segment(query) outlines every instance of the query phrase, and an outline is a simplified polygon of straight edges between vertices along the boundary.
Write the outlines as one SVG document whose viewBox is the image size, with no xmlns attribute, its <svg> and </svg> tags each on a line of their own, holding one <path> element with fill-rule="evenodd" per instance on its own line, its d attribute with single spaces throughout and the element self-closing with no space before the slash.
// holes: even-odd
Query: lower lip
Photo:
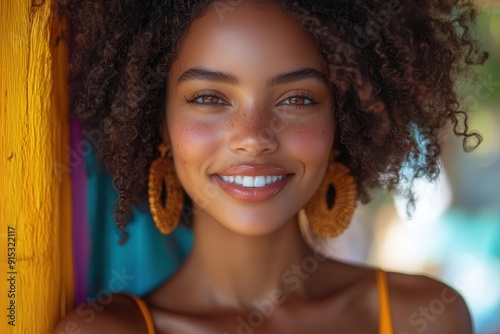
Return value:
<svg viewBox="0 0 500 334">
<path fill-rule="evenodd" d="M 215 180 L 224 191 L 230 195 L 240 200 L 251 202 L 257 202 L 266 200 L 271 198 L 278 194 L 285 186 L 291 176 L 292 175 L 286 175 L 283 179 L 267 185 L 263 187 L 253 188 L 248 187 L 244 187 L 240 185 L 233 183 L 223 181 L 219 175 L 215 175 Z"/>
</svg>

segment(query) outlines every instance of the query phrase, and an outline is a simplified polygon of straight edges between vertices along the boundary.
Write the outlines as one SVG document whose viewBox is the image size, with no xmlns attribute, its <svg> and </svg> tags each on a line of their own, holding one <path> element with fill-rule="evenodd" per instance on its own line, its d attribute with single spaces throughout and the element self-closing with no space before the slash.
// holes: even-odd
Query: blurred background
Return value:
<svg viewBox="0 0 500 334">
<path fill-rule="evenodd" d="M 479 77 L 475 82 L 459 83 L 459 89 L 463 91 L 464 102 L 473 109 L 471 122 L 472 128 L 480 132 L 485 140 L 473 153 L 464 153 L 461 142 L 452 134 L 444 134 L 445 142 L 442 158 L 443 171 L 437 183 L 419 182 L 414 186 L 419 198 L 414 215 L 409 218 L 406 213 L 406 201 L 398 196 L 381 193 L 375 201 L 358 209 L 353 223 L 345 234 L 335 240 L 321 243 L 325 249 L 336 257 L 346 261 L 371 264 L 388 270 L 411 273 L 422 273 L 446 282 L 460 292 L 466 300 L 473 317 L 476 334 L 500 334 L 500 7 L 496 1 L 486 1 L 477 34 L 490 56 L 485 65 L 475 70 Z M 436 308 L 434 316 L 441 311 Z"/>
</svg>

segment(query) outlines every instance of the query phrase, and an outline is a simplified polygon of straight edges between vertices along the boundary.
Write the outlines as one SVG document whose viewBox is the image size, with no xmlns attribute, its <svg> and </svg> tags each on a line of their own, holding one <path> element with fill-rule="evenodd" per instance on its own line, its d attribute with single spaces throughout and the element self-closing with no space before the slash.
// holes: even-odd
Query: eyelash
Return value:
<svg viewBox="0 0 500 334">
<path fill-rule="evenodd" d="M 189 103 L 200 105 L 207 107 L 214 107 L 222 105 L 228 105 L 228 103 L 224 100 L 224 96 L 218 92 L 214 91 L 201 91 L 195 93 L 190 97 L 185 99 L 186 102 Z M 312 106 L 318 103 L 311 95 L 308 91 L 298 91 L 297 93 L 280 101 L 278 106 L 285 106 L 295 108 L 307 108 Z M 223 103 L 211 103 L 195 102 L 199 99 L 205 97 L 214 97 L 218 99 L 223 101 Z M 291 103 L 284 104 L 283 102 L 287 101 L 294 98 L 301 98 L 309 101 L 309 103 L 299 105 Z"/>
<path fill-rule="evenodd" d="M 224 99 L 225 97 L 221 94 L 215 91 L 201 91 L 194 93 L 191 97 L 187 98 L 186 97 L 186 102 L 189 103 L 206 106 L 211 107 L 222 105 L 226 105 L 228 104 Z M 196 102 L 196 100 L 200 98 L 204 98 L 205 97 L 214 97 L 223 101 L 225 102 L 223 103 L 204 103 Z"/>
<path fill-rule="evenodd" d="M 308 108 L 313 106 L 319 102 L 312 97 L 310 92 L 306 91 L 297 91 L 296 93 L 291 96 L 290 96 L 285 99 L 280 101 L 278 105 L 282 106 L 283 105 L 287 107 L 298 108 Z M 285 104 L 283 102 L 294 98 L 301 98 L 309 101 L 309 103 L 300 105 L 295 104 L 291 103 Z"/>
</svg>

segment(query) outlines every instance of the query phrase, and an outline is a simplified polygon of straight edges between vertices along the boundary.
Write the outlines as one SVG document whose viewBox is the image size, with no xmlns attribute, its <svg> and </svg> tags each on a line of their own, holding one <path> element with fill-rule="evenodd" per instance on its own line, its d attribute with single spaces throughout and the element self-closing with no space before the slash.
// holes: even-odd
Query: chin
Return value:
<svg viewBox="0 0 500 334">
<path fill-rule="evenodd" d="M 231 214 L 224 217 L 214 217 L 214 219 L 227 229 L 238 234 L 250 236 L 262 236 L 271 234 L 282 228 L 287 224 L 290 223 L 290 219 L 293 217 L 293 213 L 290 217 L 286 217 L 283 215 L 276 215 L 274 216 L 268 212 L 260 214 L 254 210 L 251 212 L 243 212 Z M 274 209 L 275 214 L 279 209 Z M 238 217 L 238 219 L 234 219 L 233 217 Z"/>
<path fill-rule="evenodd" d="M 265 225 L 261 224 L 257 224 L 249 222 L 248 224 L 242 224 L 241 222 L 237 224 L 232 224 L 222 225 L 232 232 L 242 235 L 249 236 L 263 236 L 271 234 L 279 230 L 281 226 Z"/>
</svg>

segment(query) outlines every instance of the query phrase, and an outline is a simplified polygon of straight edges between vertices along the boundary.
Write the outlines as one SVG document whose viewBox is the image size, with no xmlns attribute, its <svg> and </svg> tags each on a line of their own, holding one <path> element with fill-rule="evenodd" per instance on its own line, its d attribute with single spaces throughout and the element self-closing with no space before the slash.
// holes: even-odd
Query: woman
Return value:
<svg viewBox="0 0 500 334">
<path fill-rule="evenodd" d="M 467 118 L 453 89 L 457 76 L 486 58 L 469 34 L 468 26 L 475 21 L 475 10 L 468 1 L 198 1 L 161 1 L 114 4 L 109 9 L 98 1 L 85 1 L 68 8 L 77 33 L 76 65 L 83 84 L 75 97 L 75 112 L 90 127 L 102 129 L 103 139 L 96 149 L 114 178 L 120 197 L 114 218 L 124 231 L 130 206 L 148 201 L 154 220 L 161 232 L 170 233 L 181 219 L 193 226 L 194 248 L 178 272 L 144 299 L 118 293 L 90 319 L 76 310 L 59 323 L 54 333 L 432 333 L 472 333 L 471 320 L 463 299 L 448 286 L 426 277 L 392 273 L 326 259 L 304 243 L 299 225 L 307 224 L 319 237 L 335 237 L 347 227 L 357 200 L 368 201 L 368 189 L 376 187 L 395 189 L 401 178 L 434 177 L 438 174 L 439 134 L 446 125 L 452 124 L 456 135 L 464 138 L 464 149 L 476 146 L 481 136 L 469 131 Z M 428 309 L 437 298 L 447 306 L 437 317 Z M 412 166 L 404 175 L 399 172 L 404 162 Z M 410 207 L 414 197 L 407 188 Z"/>
</svg>

